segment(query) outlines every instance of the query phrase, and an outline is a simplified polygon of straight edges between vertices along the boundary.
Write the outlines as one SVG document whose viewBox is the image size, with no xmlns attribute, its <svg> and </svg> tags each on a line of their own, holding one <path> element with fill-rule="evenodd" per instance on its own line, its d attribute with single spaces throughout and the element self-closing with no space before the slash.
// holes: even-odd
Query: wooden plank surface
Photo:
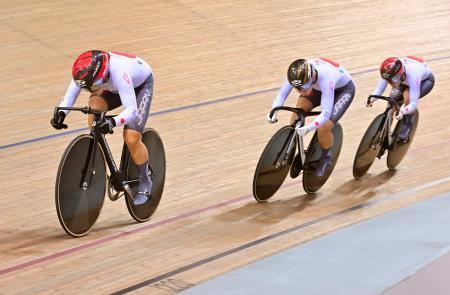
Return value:
<svg viewBox="0 0 450 295">
<path fill-rule="evenodd" d="M 3 196 L 0 200 L 0 293 L 109 293 L 135 286 L 135 292 L 168 294 L 350 224 L 449 191 L 450 138 L 447 114 L 450 110 L 447 99 L 450 59 L 450 5 L 444 1 L 319 1 L 187 1 L 134 1 L 107 3 L 80 1 L 15 1 L 2 3 L 0 10 L 0 59 L 2 70 L 0 109 L 2 113 L 1 146 L 61 133 L 52 129 L 48 122 L 55 106 L 67 87 L 73 60 L 83 50 L 96 48 L 134 53 L 149 61 L 155 73 L 155 92 L 151 112 L 163 112 L 149 118 L 148 124 L 160 132 L 166 148 L 167 170 L 166 186 L 161 204 L 151 221 L 143 224 L 134 224 L 122 200 L 113 203 L 107 200 L 96 226 L 88 236 L 78 239 L 68 238 L 59 226 L 54 205 L 54 180 L 61 155 L 75 133 L 0 149 L 0 174 Z M 250 195 L 253 173 L 261 151 L 272 134 L 290 119 L 288 115 L 280 115 L 280 123 L 271 126 L 264 120 L 291 59 L 310 57 L 330 57 L 345 66 L 354 76 L 357 92 L 354 102 L 341 121 L 344 129 L 344 145 L 334 174 L 317 195 L 309 196 L 302 191 L 300 180 L 287 179 L 281 190 L 266 204 L 257 204 Z M 378 78 L 377 68 L 382 59 L 392 55 L 414 55 L 426 57 L 436 77 L 435 89 L 420 102 L 421 119 L 411 151 L 395 172 L 387 171 L 384 158 L 373 165 L 369 177 L 361 181 L 353 181 L 351 169 L 357 146 L 370 121 L 384 108 L 383 102 L 367 110 L 363 105 L 364 99 L 374 88 Z M 85 127 L 87 119 L 80 114 L 71 114 L 67 119 L 71 130 Z M 122 144 L 120 130 L 108 139 L 114 154 L 119 155 Z M 87 104 L 87 94 L 83 93 L 77 102 L 78 107 Z M 286 103 L 293 106 L 296 97 L 292 94 Z M 189 106 L 193 107 L 171 112 L 166 111 Z M 265 242 L 257 242 L 265 237 L 272 237 Z M 195 106 L 207 102 L 212 104 Z"/>
</svg>

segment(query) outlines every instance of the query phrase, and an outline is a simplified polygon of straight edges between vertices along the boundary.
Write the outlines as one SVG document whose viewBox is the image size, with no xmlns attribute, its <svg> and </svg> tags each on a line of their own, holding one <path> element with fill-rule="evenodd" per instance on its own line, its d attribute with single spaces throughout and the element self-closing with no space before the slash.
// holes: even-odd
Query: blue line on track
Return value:
<svg viewBox="0 0 450 295">
<path fill-rule="evenodd" d="M 157 116 L 184 110 L 191 109 L 213 104 L 234 100 L 241 98 L 255 95 L 268 92 L 271 92 L 279 89 L 279 87 L 273 88 L 251 92 L 233 96 L 218 99 L 210 101 L 197 103 L 180 107 L 173 108 L 161 111 L 151 113 L 149 117 Z M 27 140 L 0 146 L 0 150 L 18 146 L 36 142 L 42 141 L 53 138 L 81 132 L 87 130 L 87 128 L 81 128 L 68 131 L 50 135 Z"/>
<path fill-rule="evenodd" d="M 176 112 L 184 110 L 191 109 L 214 104 L 235 100 L 241 98 L 274 91 L 280 89 L 280 87 L 271 88 L 227 97 L 218 99 L 205 102 L 202 102 L 184 106 L 151 113 L 150 116 L 156 116 Z M 81 132 L 87 130 L 87 128 L 80 128 L 69 131 L 31 139 L 5 145 L 0 146 L 0 150 L 27 144 L 41 141 L 67 135 Z M 356 76 L 364 74 L 378 71 L 378 69 L 369 69 L 351 73 L 352 76 Z M 446 60 L 450 59 L 450 56 L 445 56 L 429 59 L 426 60 L 429 62 L 433 61 Z"/>
<path fill-rule="evenodd" d="M 62 133 L 54 134 L 46 136 L 36 138 L 18 142 L 1 146 L 0 145 L 0 150 L 9 148 L 17 146 L 24 145 L 30 143 L 41 141 L 49 139 L 66 135 L 80 132 L 84 130 L 87 130 L 87 128 L 79 128 L 81 129 L 76 129 L 68 131 Z"/>
</svg>

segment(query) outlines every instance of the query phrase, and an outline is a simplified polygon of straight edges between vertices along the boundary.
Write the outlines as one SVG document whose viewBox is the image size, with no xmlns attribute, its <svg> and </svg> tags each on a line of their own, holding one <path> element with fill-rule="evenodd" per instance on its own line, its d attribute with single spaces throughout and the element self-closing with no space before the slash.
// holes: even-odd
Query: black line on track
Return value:
<svg viewBox="0 0 450 295">
<path fill-rule="evenodd" d="M 293 227 L 267 236 L 217 254 L 198 261 L 184 266 L 149 279 L 142 282 L 117 291 L 111 294 L 116 295 L 128 293 L 150 285 L 157 282 L 171 277 L 214 261 L 263 243 L 308 227 L 319 223 L 323 221 L 327 221 L 332 219 L 360 209 L 371 207 L 375 205 L 400 198 L 400 197 L 413 191 L 424 189 L 429 187 L 429 185 L 420 185 L 417 187 L 397 192 L 387 195 L 376 200 L 370 200 L 364 203 L 356 205 L 351 207 L 316 219 Z M 446 177 L 446 178 L 431 182 L 432 186 L 449 181 L 450 177 Z M 423 201 L 430 200 L 428 199 L 442 196 L 442 193 L 431 197 Z M 365 221 L 363 220 L 351 224 L 351 225 Z M 390 212 L 384 212 L 381 215 L 386 213 Z"/>
</svg>

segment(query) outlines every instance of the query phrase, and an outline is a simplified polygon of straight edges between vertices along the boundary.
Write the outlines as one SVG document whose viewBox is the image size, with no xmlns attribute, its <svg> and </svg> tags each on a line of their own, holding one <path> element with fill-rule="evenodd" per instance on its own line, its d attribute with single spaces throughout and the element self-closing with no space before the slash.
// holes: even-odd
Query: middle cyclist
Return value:
<svg viewBox="0 0 450 295">
<path fill-rule="evenodd" d="M 298 129 L 299 136 L 303 136 L 309 132 L 317 129 L 319 144 L 322 150 L 320 162 L 315 171 L 314 174 L 319 177 L 324 175 L 326 170 L 332 163 L 332 157 L 331 148 L 333 144 L 333 139 L 332 128 L 344 114 L 350 105 L 355 95 L 355 85 L 348 71 L 337 63 L 324 58 L 317 58 L 315 59 L 298 59 L 291 63 L 287 72 L 287 78 L 277 95 L 272 104 L 272 108 L 282 106 L 293 88 L 300 93 L 296 106 L 307 112 L 311 112 L 317 106 L 321 105 L 321 114 L 315 118 L 313 122 Z M 271 118 L 269 113 L 266 117 L 271 124 L 277 122 L 277 114 L 275 113 Z M 291 124 L 295 117 L 295 113 L 291 120 Z"/>
</svg>

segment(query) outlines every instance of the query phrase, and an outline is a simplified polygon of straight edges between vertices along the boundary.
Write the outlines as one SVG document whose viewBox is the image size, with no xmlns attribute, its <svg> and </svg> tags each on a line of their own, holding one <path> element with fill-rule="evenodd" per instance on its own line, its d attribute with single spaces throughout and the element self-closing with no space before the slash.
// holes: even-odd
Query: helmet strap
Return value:
<svg viewBox="0 0 450 295">
<path fill-rule="evenodd" d="M 400 81 L 401 79 L 401 83 L 402 82 L 406 80 L 406 73 L 405 71 L 402 75 Z"/>
<path fill-rule="evenodd" d="M 318 73 L 316 69 L 314 67 L 313 69 L 313 78 L 312 76 L 313 80 L 313 83 L 316 83 L 318 79 Z"/>
<path fill-rule="evenodd" d="M 105 84 L 109 81 L 110 75 L 109 69 L 107 69 L 107 72 L 104 79 L 103 80 L 104 85 Z"/>
</svg>

